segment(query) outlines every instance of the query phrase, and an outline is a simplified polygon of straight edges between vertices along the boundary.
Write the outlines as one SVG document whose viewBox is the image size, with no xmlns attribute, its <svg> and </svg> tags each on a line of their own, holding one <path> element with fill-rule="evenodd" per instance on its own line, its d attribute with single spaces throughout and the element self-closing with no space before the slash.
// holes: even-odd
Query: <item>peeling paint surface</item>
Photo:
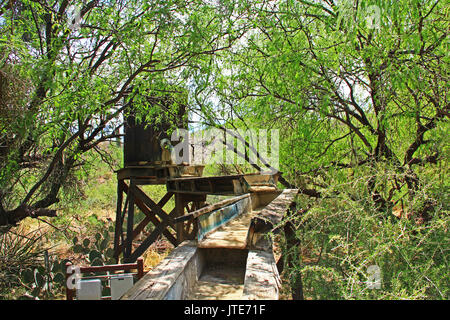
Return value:
<svg viewBox="0 0 450 320">
<path fill-rule="evenodd" d="M 199 217 L 198 222 L 198 236 L 197 238 L 199 242 L 204 238 L 206 234 L 216 229 L 229 221 L 235 217 L 250 210 L 251 210 L 251 200 L 249 196 L 236 202 L 232 204 L 216 210 L 210 212 Z"/>
</svg>

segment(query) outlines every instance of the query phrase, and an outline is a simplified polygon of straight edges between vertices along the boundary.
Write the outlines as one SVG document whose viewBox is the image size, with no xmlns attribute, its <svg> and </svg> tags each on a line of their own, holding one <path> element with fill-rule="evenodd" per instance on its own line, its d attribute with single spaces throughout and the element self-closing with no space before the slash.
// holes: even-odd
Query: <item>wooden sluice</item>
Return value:
<svg viewBox="0 0 450 320">
<path fill-rule="evenodd" d="M 132 108 L 125 125 L 124 154 L 124 167 L 116 172 L 118 181 L 114 244 L 115 257 L 118 263 L 134 263 L 159 237 L 164 237 L 175 246 L 170 255 L 134 285 L 132 289 L 124 295 L 123 299 L 278 299 L 279 279 L 270 241 L 264 235 L 277 225 L 294 200 L 296 190 L 277 190 L 278 174 L 247 174 L 207 177 L 202 176 L 204 166 L 185 163 L 174 165 L 168 149 L 176 147 L 170 145 L 166 132 L 173 122 L 166 118 L 157 126 L 138 122 Z M 166 185 L 166 194 L 156 202 L 145 191 L 145 185 Z M 179 128 L 185 128 L 187 124 L 183 109 L 177 114 L 173 115 Z M 231 196 L 226 200 L 210 205 L 206 201 L 208 195 Z M 160 98 L 159 104 L 170 109 L 171 98 Z M 144 230 L 150 230 L 143 241 L 135 241 Z M 144 218 L 137 222 L 137 210 L 143 213 Z M 170 200 L 172 206 L 170 210 L 165 209 Z M 154 228 L 147 228 L 151 223 Z"/>
<path fill-rule="evenodd" d="M 126 300 L 144 300 L 175 299 L 179 300 L 220 299 L 278 299 L 280 283 L 271 241 L 267 233 L 276 227 L 293 202 L 298 190 L 288 189 L 283 191 L 249 193 L 228 199 L 213 205 L 208 206 L 174 219 L 175 224 L 189 221 L 196 225 L 196 239 L 184 241 L 177 247 L 157 266 L 136 283 L 122 298 Z"/>
</svg>

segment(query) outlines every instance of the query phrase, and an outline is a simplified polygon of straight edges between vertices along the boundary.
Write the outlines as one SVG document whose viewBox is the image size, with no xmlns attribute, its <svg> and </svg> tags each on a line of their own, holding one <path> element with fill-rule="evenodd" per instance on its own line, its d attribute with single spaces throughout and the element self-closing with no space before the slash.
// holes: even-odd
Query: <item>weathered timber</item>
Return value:
<svg viewBox="0 0 450 320">
<path fill-rule="evenodd" d="M 276 263 L 272 251 L 250 250 L 248 254 L 245 277 L 244 286 L 243 299 L 247 300 L 262 300 L 266 299 L 271 300 L 277 300 L 279 296 L 279 290 L 281 286 L 281 282 L 276 265 Z"/>
<path fill-rule="evenodd" d="M 243 179 L 243 175 L 232 175 L 228 176 L 202 177 L 185 177 L 170 179 L 167 180 L 167 190 L 174 193 L 195 194 L 204 194 L 227 195 L 233 195 L 246 193 L 247 189 L 245 180 Z"/>
<path fill-rule="evenodd" d="M 155 212 L 149 209 L 146 204 L 141 198 L 143 195 L 145 198 L 149 198 L 135 185 L 133 195 L 134 193 L 134 201 L 136 205 L 146 216 L 147 221 L 152 222 L 156 226 L 161 222 L 155 216 Z M 169 201 L 173 194 L 171 193 L 166 193 L 156 205 L 159 210 L 156 210 L 161 219 L 165 218 L 168 216 L 161 208 Z M 170 242 L 175 245 L 177 244 L 176 240 L 171 233 L 167 229 L 163 233 Z M 128 195 L 129 189 L 125 182 L 119 180 L 119 187 L 122 191 Z M 134 235 L 133 239 L 135 238 L 140 231 Z M 147 225 L 141 225 L 141 229 Z M 150 202 L 154 203 L 151 199 Z M 171 225 L 170 222 L 169 220 L 169 225 Z"/>
<path fill-rule="evenodd" d="M 160 224 L 158 224 L 149 236 L 140 244 L 138 248 L 136 248 L 134 252 L 130 253 L 130 255 L 126 257 L 125 256 L 125 261 L 128 262 L 132 262 L 134 261 L 143 254 L 158 237 L 162 234 L 167 227 L 169 223 L 170 219 L 172 219 L 175 215 L 176 211 L 177 210 L 173 209 L 167 218 L 163 219 Z"/>
<path fill-rule="evenodd" d="M 166 220 L 168 221 L 168 226 L 172 226 L 171 220 L 161 208 L 169 201 L 173 194 L 168 193 L 157 203 L 147 197 L 143 191 L 135 184 L 136 179 L 130 179 L 130 187 L 123 180 L 119 180 L 118 185 L 118 200 L 116 218 L 116 222 L 114 242 L 115 258 L 118 260 L 120 253 L 124 252 L 124 260 L 128 262 L 135 259 L 135 255 L 132 256 L 132 242 L 151 221 L 156 227 Z M 134 204 L 147 216 L 135 227 L 134 226 Z M 166 224 L 161 232 L 173 245 L 177 245 L 178 241 L 168 229 Z M 127 212 L 127 225 L 126 240 L 123 239 L 122 230 L 122 225 Z M 121 214 L 123 193 L 127 194 L 127 198 Z M 156 239 L 153 233 L 149 236 Z M 160 227 L 155 229 L 159 231 Z M 119 242 L 122 237 L 122 243 Z M 159 220 L 157 216 L 161 217 Z"/>
<path fill-rule="evenodd" d="M 201 177 L 189 177 L 171 178 L 167 180 L 167 190 L 174 193 L 197 194 L 233 195 L 238 195 L 250 192 L 273 192 L 277 190 L 276 185 L 278 178 L 278 174 L 270 175 L 269 174 L 263 175 L 251 173 L 253 174 L 244 174 L 223 176 Z"/>
<path fill-rule="evenodd" d="M 279 225 L 290 206 L 294 203 L 296 195 L 298 194 L 298 189 L 285 189 L 282 193 L 261 210 L 258 214 L 253 217 L 251 221 L 247 237 L 247 242 L 250 248 L 256 248 L 267 245 L 264 236 L 267 232 L 272 231 Z"/>
<path fill-rule="evenodd" d="M 298 190 L 288 190 L 281 192 L 262 192 L 249 194 L 228 199 L 221 203 L 196 210 L 190 213 L 187 221 L 196 221 L 200 225 L 202 217 L 206 223 L 203 231 L 199 231 L 197 242 L 191 241 L 185 241 L 178 247 L 159 265 L 128 292 L 122 299 L 251 299 L 279 299 L 280 280 L 273 253 L 272 241 L 267 232 L 276 227 L 294 202 Z M 186 202 L 182 198 L 189 195 L 178 193 L 180 207 L 184 207 Z M 186 221 L 177 217 L 177 221 Z M 221 212 L 227 210 L 231 212 Z"/>
<path fill-rule="evenodd" d="M 295 198 L 298 193 L 298 189 L 285 189 L 282 193 L 267 205 L 264 209 L 260 211 L 258 215 L 254 217 L 253 221 L 256 223 L 256 227 L 259 223 L 263 223 L 265 226 L 267 223 L 271 226 L 274 227 L 280 223 L 287 211 L 290 205 L 294 202 Z"/>
<path fill-rule="evenodd" d="M 196 254 L 197 250 L 195 243 L 190 241 L 186 241 L 173 250 L 159 265 L 150 271 L 120 299 L 125 300 L 162 300 L 167 298 L 166 296 L 176 283 L 182 273 L 187 271 L 186 268 Z M 192 276 L 189 275 L 180 280 L 183 281 L 196 281 L 196 275 Z M 181 299 L 187 296 L 187 292 L 185 293 L 180 293 L 178 298 Z M 193 286 L 193 283 L 188 283 L 192 286 Z M 189 286 L 185 286 L 187 289 Z M 178 289 L 182 290 L 183 288 Z"/>
<path fill-rule="evenodd" d="M 175 98 L 168 96 L 150 96 L 142 91 L 139 95 L 147 104 L 156 106 L 167 112 L 161 112 L 158 123 L 151 123 L 146 121 L 145 117 L 139 117 L 139 116 L 132 100 L 127 102 L 124 127 L 124 165 L 126 166 L 148 162 L 153 163 L 160 163 L 165 160 L 163 155 L 164 151 L 161 144 L 162 140 L 170 138 L 167 133 L 172 127 L 183 128 L 187 128 L 186 106 L 175 102 Z M 173 110 L 176 103 L 176 111 Z"/>
<path fill-rule="evenodd" d="M 247 194 L 244 195 L 227 199 L 208 206 L 206 206 L 190 213 L 178 218 L 174 219 L 174 222 L 177 223 L 189 220 L 192 220 L 199 217 L 200 216 L 210 212 L 234 203 L 242 199 L 246 198 L 250 196 L 251 195 Z"/>
</svg>

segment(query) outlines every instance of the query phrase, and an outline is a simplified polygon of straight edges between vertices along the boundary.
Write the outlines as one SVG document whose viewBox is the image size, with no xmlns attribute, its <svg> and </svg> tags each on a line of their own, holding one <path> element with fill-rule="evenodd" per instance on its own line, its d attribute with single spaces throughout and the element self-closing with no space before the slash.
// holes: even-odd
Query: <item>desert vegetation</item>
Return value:
<svg viewBox="0 0 450 320">
<path fill-rule="evenodd" d="M 195 128 L 279 130 L 279 187 L 299 189 L 296 205 L 278 228 L 283 232 L 277 235 L 285 299 L 448 299 L 449 148 L 448 53 L 449 3 L 441 0 L 307 0 L 136 1 L 0 0 L 0 297 L 4 299 L 63 299 L 64 262 L 69 259 L 89 264 L 109 263 L 111 256 L 111 232 L 116 193 L 115 171 L 122 166 L 123 117 L 131 99 L 139 117 L 153 124 L 184 106 Z M 214 164 L 206 169 L 209 174 L 264 171 L 272 166 L 260 158 L 256 164 L 241 163 L 233 166 Z M 148 268 L 157 263 L 171 248 L 162 238 L 146 255 Z M 164 185 L 148 190 L 155 199 L 164 195 Z M 378 288 L 369 288 L 374 269 L 382 285 Z M 243 159 L 254 151 L 249 140 Z M 170 109 L 159 102 L 170 95 Z"/>
</svg>

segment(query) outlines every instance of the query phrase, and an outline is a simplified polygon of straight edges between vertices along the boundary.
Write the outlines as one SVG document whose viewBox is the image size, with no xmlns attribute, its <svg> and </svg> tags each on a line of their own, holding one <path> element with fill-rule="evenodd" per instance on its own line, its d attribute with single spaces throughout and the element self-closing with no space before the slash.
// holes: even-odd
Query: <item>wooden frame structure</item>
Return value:
<svg viewBox="0 0 450 320">
<path fill-rule="evenodd" d="M 118 179 L 116 216 L 114 242 L 115 260 L 119 261 L 121 253 L 123 256 L 123 261 L 128 263 L 133 262 L 147 250 L 149 246 L 161 236 L 163 236 L 175 246 L 187 239 L 192 239 L 195 235 L 195 226 L 189 221 L 183 224 L 175 224 L 174 219 L 183 215 L 201 208 L 206 200 L 206 194 L 194 194 L 176 193 L 169 191 L 157 202 L 151 199 L 141 188 L 142 185 L 157 185 L 166 184 L 169 170 L 167 167 L 140 167 L 136 166 L 123 168 L 117 172 Z M 151 222 L 154 228 L 148 237 L 134 249 L 133 241 Z M 172 198 L 174 196 L 175 204 L 175 208 L 168 213 L 162 209 Z M 145 215 L 144 219 L 135 225 L 135 209 L 137 208 Z"/>
<path fill-rule="evenodd" d="M 275 190 L 276 176 L 267 175 L 263 176 L 254 174 L 205 177 L 197 176 L 180 176 L 172 173 L 179 173 L 189 171 L 188 166 L 158 165 L 145 165 L 141 166 L 128 166 L 117 171 L 118 187 L 114 242 L 115 258 L 119 262 L 120 255 L 123 254 L 123 262 L 133 262 L 147 250 L 151 244 L 162 235 L 175 246 L 186 240 L 191 240 L 195 238 L 197 233 L 197 224 L 190 219 L 179 219 L 185 215 L 200 209 L 207 205 L 206 198 L 208 194 L 221 195 L 237 195 L 249 193 L 255 188 L 266 188 L 268 192 Z M 141 185 L 162 185 L 166 184 L 167 192 L 157 203 L 142 190 Z M 151 222 L 154 228 L 148 237 L 135 248 L 133 241 Z M 135 211 L 136 207 L 145 215 L 144 219 L 135 225 Z M 169 212 L 164 211 L 164 206 L 174 197 L 175 207 Z"/>
</svg>

